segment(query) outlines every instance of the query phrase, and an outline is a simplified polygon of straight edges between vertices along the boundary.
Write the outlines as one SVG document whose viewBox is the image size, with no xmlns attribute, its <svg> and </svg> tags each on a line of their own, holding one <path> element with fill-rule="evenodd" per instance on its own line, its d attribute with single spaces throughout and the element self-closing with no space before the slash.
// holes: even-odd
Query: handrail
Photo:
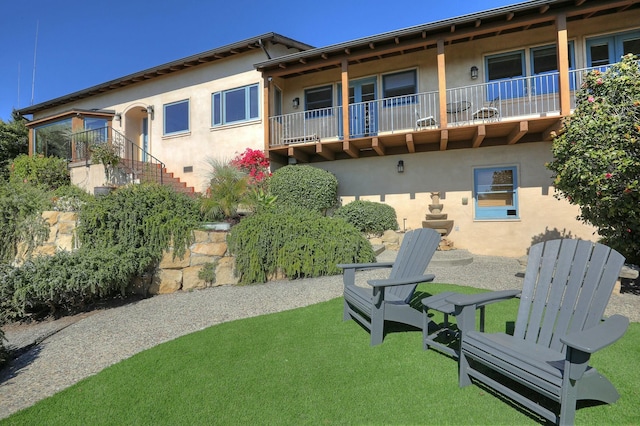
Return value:
<svg viewBox="0 0 640 426">
<path fill-rule="evenodd" d="M 72 161 L 84 161 L 89 164 L 91 157 L 91 146 L 107 143 L 113 147 L 120 158 L 118 166 L 124 169 L 124 171 L 132 175 L 134 180 L 163 183 L 163 171 L 165 164 L 138 145 L 116 130 L 108 127 L 92 129 L 81 132 L 76 132 L 71 135 L 70 142 L 70 152 L 69 159 Z"/>
</svg>

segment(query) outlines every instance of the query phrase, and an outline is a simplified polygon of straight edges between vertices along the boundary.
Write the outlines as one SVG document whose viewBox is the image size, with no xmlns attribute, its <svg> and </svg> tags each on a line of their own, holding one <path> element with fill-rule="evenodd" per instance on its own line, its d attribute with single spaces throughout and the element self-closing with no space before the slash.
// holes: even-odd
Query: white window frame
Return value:
<svg viewBox="0 0 640 426">
<path fill-rule="evenodd" d="M 518 173 L 519 169 L 517 165 L 498 165 L 494 166 L 475 167 L 473 170 L 473 188 L 474 210 L 474 220 L 480 221 L 487 220 L 520 220 L 518 196 L 519 178 Z M 484 172 L 495 172 L 505 170 L 511 170 L 513 179 L 511 189 L 504 188 L 500 189 L 496 188 L 487 188 L 487 184 L 479 181 L 480 174 Z M 512 205 L 496 205 L 482 206 L 478 199 L 483 195 L 500 194 L 503 193 L 511 193 L 512 197 Z"/>
</svg>

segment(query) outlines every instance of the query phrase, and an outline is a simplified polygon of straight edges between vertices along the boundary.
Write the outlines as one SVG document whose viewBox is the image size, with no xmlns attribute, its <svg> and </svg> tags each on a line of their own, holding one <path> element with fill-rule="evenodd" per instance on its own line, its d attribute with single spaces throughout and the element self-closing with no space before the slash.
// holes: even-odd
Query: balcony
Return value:
<svg viewBox="0 0 640 426">
<path fill-rule="evenodd" d="M 442 98 L 438 92 L 428 92 L 351 104 L 348 107 L 348 137 L 344 138 L 343 106 L 292 113 L 269 118 L 269 152 L 304 162 L 322 161 L 369 156 L 500 145 L 547 140 L 551 140 L 555 131 L 559 130 L 562 118 L 558 71 L 529 77 L 516 78 L 448 89 L 444 97 L 445 105 L 441 108 Z M 569 71 L 569 95 L 571 109 L 575 108 L 575 90 L 580 87 L 584 73 L 591 69 Z"/>
</svg>

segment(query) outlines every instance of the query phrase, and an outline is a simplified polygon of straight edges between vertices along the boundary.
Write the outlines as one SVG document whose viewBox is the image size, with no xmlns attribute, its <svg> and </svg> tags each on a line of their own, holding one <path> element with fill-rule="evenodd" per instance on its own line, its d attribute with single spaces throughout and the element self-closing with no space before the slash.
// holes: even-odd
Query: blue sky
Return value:
<svg viewBox="0 0 640 426">
<path fill-rule="evenodd" d="M 33 0 L 26 3 L 18 1 L 3 1 L 0 10 L 0 119 L 9 120 L 12 110 L 39 103 L 155 66 L 268 32 L 274 32 L 317 47 L 346 41 L 407 27 L 517 3 L 517 0 L 480 0 L 472 2 L 465 0 L 395 0 L 391 1 L 331 0 L 312 1 L 296 0 L 273 0 L 266 2 L 251 0 L 94 0 L 90 1 L 64 0 Z"/>
</svg>

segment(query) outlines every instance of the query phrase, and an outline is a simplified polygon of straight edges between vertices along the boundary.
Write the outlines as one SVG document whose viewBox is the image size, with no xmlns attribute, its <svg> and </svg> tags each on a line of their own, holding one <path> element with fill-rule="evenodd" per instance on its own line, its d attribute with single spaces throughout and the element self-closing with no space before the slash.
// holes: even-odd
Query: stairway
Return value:
<svg viewBox="0 0 640 426">
<path fill-rule="evenodd" d="M 189 187 L 171 172 L 167 171 L 167 169 L 160 164 L 155 163 L 151 163 L 128 159 L 123 159 L 120 165 L 126 172 L 132 174 L 134 181 L 141 182 L 153 182 L 171 187 L 177 192 L 185 193 L 189 195 L 195 195 L 195 191 L 194 187 Z"/>
</svg>

